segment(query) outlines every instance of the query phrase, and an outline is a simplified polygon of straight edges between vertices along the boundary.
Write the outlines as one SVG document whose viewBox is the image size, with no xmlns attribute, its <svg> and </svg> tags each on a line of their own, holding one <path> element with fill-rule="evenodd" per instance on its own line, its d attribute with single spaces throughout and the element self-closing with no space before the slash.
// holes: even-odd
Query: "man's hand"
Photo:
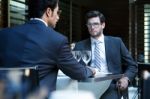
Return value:
<svg viewBox="0 0 150 99">
<path fill-rule="evenodd" d="M 129 81 L 128 77 L 123 77 L 120 79 L 119 80 L 117 83 L 117 87 L 122 91 L 125 90 L 128 86 Z"/>
<path fill-rule="evenodd" d="M 94 68 L 87 66 L 90 70 L 91 68 L 92 73 L 93 71 L 93 77 L 96 73 L 96 72 L 95 68 Z"/>
</svg>

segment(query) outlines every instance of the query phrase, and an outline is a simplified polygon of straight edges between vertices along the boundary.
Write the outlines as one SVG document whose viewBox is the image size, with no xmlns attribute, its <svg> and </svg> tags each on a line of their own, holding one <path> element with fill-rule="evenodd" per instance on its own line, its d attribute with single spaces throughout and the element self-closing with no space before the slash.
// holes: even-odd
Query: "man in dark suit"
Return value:
<svg viewBox="0 0 150 99">
<path fill-rule="evenodd" d="M 120 38 L 116 37 L 108 36 L 104 36 L 103 31 L 103 30 L 105 27 L 105 18 L 103 14 L 98 11 L 90 11 L 87 13 L 86 20 L 87 24 L 86 24 L 91 37 L 87 39 L 76 43 L 74 50 L 91 50 L 92 54 L 92 59 L 89 65 L 94 68 L 98 69 L 99 72 L 106 73 L 120 74 L 124 74 L 124 76 L 118 80 L 116 81 L 117 80 L 112 81 L 112 83 L 106 92 L 102 95 L 101 99 L 118 99 L 118 89 L 119 88 L 119 90 L 122 91 L 126 90 L 128 86 L 128 83 L 132 81 L 134 78 L 137 72 L 137 65 L 132 58 L 130 54 Z M 98 52 L 95 50 L 99 49 L 99 51 Z M 116 86 L 119 86 L 117 88 Z M 97 43 L 98 45 L 95 44 Z"/>
<path fill-rule="evenodd" d="M 0 66 L 8 67 L 19 66 L 33 66 L 37 65 L 38 67 L 39 74 L 40 86 L 44 86 L 48 88 L 49 92 L 54 91 L 56 88 L 56 81 L 58 70 L 58 69 L 62 70 L 65 74 L 69 76 L 73 79 L 79 80 L 89 78 L 87 77 L 93 76 L 94 72 L 94 70 L 78 63 L 73 57 L 70 51 L 70 49 L 68 45 L 68 41 L 66 37 L 59 33 L 54 30 L 55 26 L 59 19 L 59 14 L 60 12 L 58 4 L 60 2 L 57 0 L 29 0 L 29 4 L 31 9 L 29 9 L 29 13 L 32 18 L 31 20 L 22 25 L 16 26 L 15 27 L 2 29 L 0 32 Z"/>
</svg>

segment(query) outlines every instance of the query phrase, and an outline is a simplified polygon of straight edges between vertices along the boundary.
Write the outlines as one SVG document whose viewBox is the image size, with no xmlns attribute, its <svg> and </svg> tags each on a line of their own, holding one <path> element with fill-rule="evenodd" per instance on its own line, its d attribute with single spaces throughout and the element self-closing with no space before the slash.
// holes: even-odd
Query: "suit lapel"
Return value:
<svg viewBox="0 0 150 99">
<path fill-rule="evenodd" d="M 85 49 L 90 50 L 91 50 L 91 39 L 90 38 L 86 40 L 85 45 Z"/>
<path fill-rule="evenodd" d="M 106 58 L 108 69 L 110 72 L 111 70 L 110 57 L 111 59 L 110 52 L 111 52 L 110 49 L 111 49 L 111 45 L 110 44 L 112 43 L 109 42 L 109 38 L 106 36 L 104 37 L 105 43 L 105 50 Z"/>
<path fill-rule="evenodd" d="M 92 51 L 90 50 L 92 50 L 91 45 L 91 39 L 89 37 L 85 42 L 84 44 L 85 48 L 83 49 L 88 50 Z M 91 59 L 90 62 L 88 63 L 89 67 L 91 63 Z M 91 58 L 92 60 L 92 56 L 91 54 Z"/>
</svg>

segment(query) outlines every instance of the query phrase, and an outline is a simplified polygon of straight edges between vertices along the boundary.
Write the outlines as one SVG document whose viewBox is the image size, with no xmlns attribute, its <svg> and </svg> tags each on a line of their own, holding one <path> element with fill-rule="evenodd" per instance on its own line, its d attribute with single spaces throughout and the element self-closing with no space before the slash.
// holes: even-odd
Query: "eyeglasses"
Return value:
<svg viewBox="0 0 150 99">
<path fill-rule="evenodd" d="M 94 23 L 90 23 L 86 24 L 88 28 L 91 28 L 92 26 L 97 28 L 98 26 L 99 28 L 100 23 L 96 22 Z"/>
<path fill-rule="evenodd" d="M 59 17 L 62 12 L 62 10 L 58 10 L 57 13 L 57 14 Z"/>
</svg>

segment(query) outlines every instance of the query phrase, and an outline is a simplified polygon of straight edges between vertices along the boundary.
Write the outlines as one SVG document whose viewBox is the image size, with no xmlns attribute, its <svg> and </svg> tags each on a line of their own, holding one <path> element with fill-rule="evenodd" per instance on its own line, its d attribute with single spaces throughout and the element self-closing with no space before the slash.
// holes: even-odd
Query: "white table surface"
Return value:
<svg viewBox="0 0 150 99">
<path fill-rule="evenodd" d="M 107 90 L 112 80 L 113 79 L 104 79 L 106 75 L 97 75 L 93 78 L 90 78 L 86 81 L 80 81 L 74 80 L 69 77 L 65 75 L 60 71 L 59 71 L 57 79 L 56 90 L 72 90 L 78 92 L 79 90 L 83 90 L 88 91 L 93 93 L 96 98 L 97 99 L 99 99 L 102 94 Z M 102 79 L 102 80 L 100 79 L 101 77 Z"/>
</svg>

